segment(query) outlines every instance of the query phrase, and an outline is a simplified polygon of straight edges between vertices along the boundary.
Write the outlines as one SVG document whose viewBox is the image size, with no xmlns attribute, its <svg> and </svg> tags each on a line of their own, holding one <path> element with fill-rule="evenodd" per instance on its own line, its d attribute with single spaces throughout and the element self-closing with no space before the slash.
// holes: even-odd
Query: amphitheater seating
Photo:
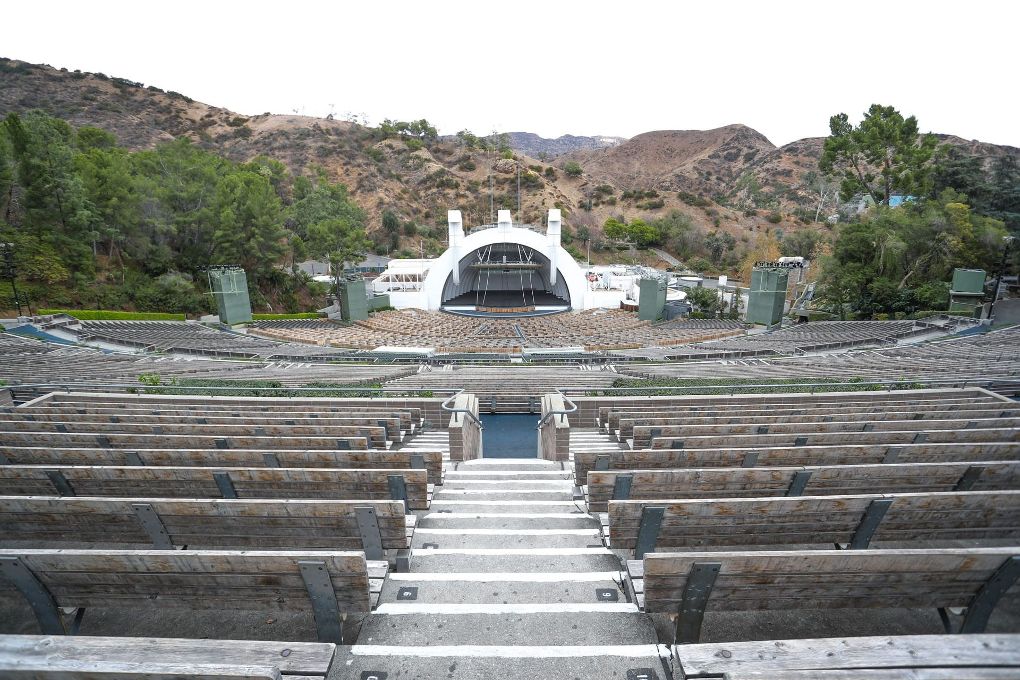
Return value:
<svg viewBox="0 0 1020 680">
<path fill-rule="evenodd" d="M 649 552 L 674 549 L 693 550 L 740 546 L 789 546 L 827 543 L 857 549 L 887 541 L 947 541 L 971 539 L 1020 539 L 1020 490 L 999 491 L 869 494 L 797 497 L 704 499 L 685 498 L 656 501 L 610 501 L 607 541 L 615 549 L 635 550 L 635 558 L 639 559 Z"/>
<path fill-rule="evenodd" d="M 808 609 L 899 607 L 924 608 L 968 607 L 959 631 L 981 634 L 1000 596 L 1017 592 L 1015 584 L 1020 573 L 1020 548 L 783 551 L 660 553 L 647 554 L 642 561 L 627 561 L 628 585 L 635 601 L 645 612 L 669 614 L 676 618 L 675 641 L 683 643 L 697 643 L 705 610 L 742 611 L 801 608 Z"/>
<path fill-rule="evenodd" d="M 740 680 L 788 678 L 792 680 L 985 680 L 1011 678 L 1020 673 L 1020 635 L 971 634 L 967 635 L 918 635 L 772 640 L 678 645 L 672 648 L 676 675 L 689 680 L 716 679 Z"/>
<path fill-rule="evenodd" d="M 370 612 L 388 568 L 387 562 L 366 560 L 363 552 L 183 550 L 173 551 L 46 549 L 22 549 L 0 548 L 0 571 L 6 578 L 0 581 L 0 593 L 18 591 L 32 606 L 43 634 L 60 635 L 66 631 L 59 608 L 116 607 L 149 607 L 228 610 L 239 609 L 307 611 L 314 613 L 319 641 L 343 644 L 343 619 L 347 613 Z"/>
<path fill-rule="evenodd" d="M 13 541 L 45 547 L 60 547 L 78 544 L 118 544 L 169 549 L 184 547 L 208 549 L 283 549 L 362 550 L 371 559 L 385 559 L 385 550 L 403 550 L 409 548 L 409 535 L 415 525 L 415 515 L 405 516 L 404 504 L 398 501 L 367 501 L 290 499 L 286 500 L 212 500 L 133 497 L 129 498 L 0 496 L 0 540 L 6 545 Z"/>
<path fill-rule="evenodd" d="M 358 349 L 372 349 L 383 346 L 431 347 L 440 352 L 481 352 L 504 351 L 518 353 L 524 348 L 561 347 L 582 346 L 589 351 L 619 348 L 684 344 L 741 334 L 743 326 L 739 322 L 714 320 L 687 320 L 656 324 L 639 320 L 635 314 L 616 310 L 593 310 L 528 317 L 501 318 L 461 316 L 447 313 L 408 309 L 373 314 L 369 319 L 349 325 L 341 325 L 324 321 L 296 326 L 277 324 L 257 324 L 252 332 L 276 339 Z"/>
<path fill-rule="evenodd" d="M 171 678 L 193 680 L 280 680 L 284 678 L 323 679 L 328 675 L 337 648 L 333 643 L 276 642 L 230 640 L 203 640 L 172 638 L 137 638 L 82 636 L 0 635 L 0 676 L 14 680 L 67 680 L 86 677 L 92 680 L 123 680 L 128 677 L 165 680 Z"/>
</svg>

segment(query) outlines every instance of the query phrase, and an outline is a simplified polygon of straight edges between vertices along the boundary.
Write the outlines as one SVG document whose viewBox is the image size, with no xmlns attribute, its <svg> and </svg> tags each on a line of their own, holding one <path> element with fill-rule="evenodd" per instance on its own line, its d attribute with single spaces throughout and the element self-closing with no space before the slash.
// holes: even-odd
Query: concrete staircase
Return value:
<svg viewBox="0 0 1020 680">
<path fill-rule="evenodd" d="M 664 679 L 668 677 L 668 648 L 658 646 L 651 619 L 638 611 L 622 589 L 621 560 L 601 543 L 598 521 L 572 498 L 571 465 L 531 459 L 484 459 L 447 466 L 444 486 L 435 494 L 431 509 L 420 515 L 413 542 L 409 573 L 391 574 L 384 587 L 377 610 L 365 619 L 357 645 L 342 650 L 332 677 L 401 680 L 420 678 L 521 678 Z"/>
</svg>

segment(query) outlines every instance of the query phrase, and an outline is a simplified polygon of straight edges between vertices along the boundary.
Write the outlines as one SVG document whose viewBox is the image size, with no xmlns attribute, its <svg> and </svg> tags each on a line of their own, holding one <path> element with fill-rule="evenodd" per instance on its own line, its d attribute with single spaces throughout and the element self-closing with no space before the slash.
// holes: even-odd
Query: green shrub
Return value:
<svg viewBox="0 0 1020 680">
<path fill-rule="evenodd" d="M 709 200 L 699 195 L 696 195 L 680 190 L 677 195 L 680 200 L 689 205 L 696 207 L 708 207 L 711 203 Z"/>
<path fill-rule="evenodd" d="M 782 215 L 777 211 L 773 211 L 766 216 L 767 221 L 773 224 L 779 224 L 782 220 Z"/>
<path fill-rule="evenodd" d="M 582 175 L 583 171 L 581 167 L 577 162 L 573 161 L 569 161 L 563 165 L 563 169 L 566 174 L 571 177 L 578 177 Z"/>
<path fill-rule="evenodd" d="M 81 320 L 143 320 L 182 321 L 186 320 L 185 314 L 144 312 L 130 312 L 110 310 L 86 310 L 64 309 L 40 309 L 36 312 L 41 315 L 48 315 L 65 314 Z"/>
<path fill-rule="evenodd" d="M 421 149 L 425 146 L 422 141 L 417 139 L 407 139 L 405 143 L 408 149 L 412 151 L 416 151 Z"/>
</svg>

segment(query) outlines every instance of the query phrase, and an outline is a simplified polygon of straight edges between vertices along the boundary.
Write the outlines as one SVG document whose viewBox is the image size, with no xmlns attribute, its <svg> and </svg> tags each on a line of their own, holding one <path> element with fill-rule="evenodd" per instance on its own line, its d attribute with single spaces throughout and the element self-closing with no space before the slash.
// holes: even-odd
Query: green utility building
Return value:
<svg viewBox="0 0 1020 680">
<path fill-rule="evenodd" d="M 950 292 L 949 313 L 980 318 L 985 295 L 984 286 L 986 275 L 985 270 L 967 269 L 958 269 L 954 269 Z"/>
<path fill-rule="evenodd" d="M 749 294 L 749 298 L 745 318 L 746 322 L 770 326 L 780 323 L 783 315 L 789 275 L 789 269 L 781 267 L 765 267 L 753 267 Z"/>
<path fill-rule="evenodd" d="M 208 275 L 210 290 L 216 299 L 220 323 L 231 325 L 249 323 L 253 320 L 245 270 L 238 267 L 219 267 L 208 270 Z"/>
<path fill-rule="evenodd" d="M 638 315 L 640 320 L 656 321 L 662 318 L 667 292 L 667 281 L 663 278 L 642 278 L 639 284 L 639 304 Z"/>
<path fill-rule="evenodd" d="M 359 277 L 342 281 L 339 293 L 342 320 L 349 321 L 364 320 L 368 318 L 369 307 L 364 279 Z"/>
</svg>

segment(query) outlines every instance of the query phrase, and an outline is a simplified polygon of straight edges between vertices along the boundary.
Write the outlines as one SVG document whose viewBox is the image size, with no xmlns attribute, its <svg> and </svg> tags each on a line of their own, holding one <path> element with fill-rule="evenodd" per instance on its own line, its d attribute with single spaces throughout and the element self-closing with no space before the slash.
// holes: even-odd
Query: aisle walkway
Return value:
<svg viewBox="0 0 1020 680">
<path fill-rule="evenodd" d="M 333 677 L 413 680 L 417 678 L 583 678 L 633 680 L 667 677 L 651 621 L 630 602 L 622 588 L 620 559 L 601 544 L 597 521 L 572 499 L 571 466 L 539 460 L 485 459 L 448 466 L 444 486 L 436 492 L 430 511 L 421 514 L 414 538 L 409 573 L 391 575 L 383 589 L 379 608 L 365 619 L 357 645 L 342 652 Z"/>
</svg>

